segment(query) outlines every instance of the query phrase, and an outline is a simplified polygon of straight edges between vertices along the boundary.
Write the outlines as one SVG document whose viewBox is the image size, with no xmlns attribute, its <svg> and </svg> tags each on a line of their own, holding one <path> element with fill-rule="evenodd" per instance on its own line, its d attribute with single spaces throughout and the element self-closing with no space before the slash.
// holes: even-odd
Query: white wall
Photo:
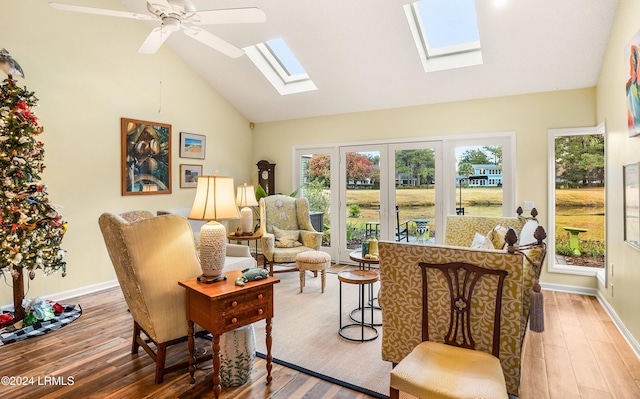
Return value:
<svg viewBox="0 0 640 399">
<path fill-rule="evenodd" d="M 179 188 L 179 167 L 181 163 L 203 165 L 205 175 L 219 170 L 220 174 L 233 176 L 238 184 L 249 181 L 255 170 L 255 163 L 251 162 L 251 132 L 248 121 L 165 46 L 155 55 L 137 55 L 136 50 L 151 28 L 139 21 L 65 12 L 52 9 L 45 1 L 35 0 L 1 1 L 0 46 L 6 48 L 22 66 L 27 78 L 17 82 L 39 97 L 39 106 L 34 110 L 45 130 L 40 139 L 44 142 L 46 171 L 40 176 L 48 186 L 49 201 L 60 206 L 59 210 L 69 227 L 61 245 L 67 252 L 67 276 L 63 279 L 59 273 L 46 277 L 39 273 L 29 284 L 27 298 L 66 291 L 114 280 L 115 276 L 96 221 L 102 212 L 118 212 L 135 209 L 152 210 L 190 207 L 195 190 Z M 172 124 L 172 195 L 121 196 L 120 164 L 121 148 L 120 117 Z M 179 135 L 181 131 L 207 135 L 206 160 L 179 159 Z M 0 292 L 0 305 L 12 303 L 12 289 L 3 283 Z M 97 7 L 112 8 L 123 7 L 120 2 L 103 0 L 91 3 Z"/>
<path fill-rule="evenodd" d="M 607 220 L 606 238 L 609 269 L 609 285 L 599 287 L 600 293 L 613 308 L 617 315 L 638 342 L 640 339 L 640 313 L 638 309 L 640 302 L 640 250 L 632 247 L 624 242 L 624 230 L 622 169 L 623 165 L 640 161 L 640 137 L 629 138 L 627 128 L 625 83 L 629 78 L 629 60 L 624 57 L 624 50 L 627 44 L 640 28 L 640 2 L 633 0 L 621 0 L 613 26 L 598 84 L 597 97 L 597 108 L 598 120 L 606 122 L 607 138 L 607 188 L 606 192 L 607 206 L 606 210 Z"/>
</svg>

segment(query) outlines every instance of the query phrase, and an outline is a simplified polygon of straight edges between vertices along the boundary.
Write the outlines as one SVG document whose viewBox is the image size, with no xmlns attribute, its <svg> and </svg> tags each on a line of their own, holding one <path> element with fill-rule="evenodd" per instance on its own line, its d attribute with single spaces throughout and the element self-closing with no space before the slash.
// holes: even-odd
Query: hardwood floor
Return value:
<svg viewBox="0 0 640 399">
<path fill-rule="evenodd" d="M 537 399 L 608 398 L 612 399 L 625 398 L 640 398 L 640 361 L 620 332 L 595 297 L 549 291 L 545 291 L 545 333 L 527 332 L 523 354 L 523 362 L 520 399 Z"/>
<path fill-rule="evenodd" d="M 132 324 L 119 287 L 63 302 L 81 304 L 84 314 L 73 323 L 53 333 L 0 347 L 0 376 L 35 377 L 24 386 L 0 385 L 0 398 L 213 398 L 210 370 L 197 370 L 196 383 L 193 387 L 188 384 L 188 373 L 169 373 L 161 385 L 153 384 L 154 364 L 142 349 L 138 355 L 130 355 Z M 640 361 L 594 297 L 545 291 L 546 331 L 541 334 L 528 332 L 525 342 L 521 399 L 618 398 L 640 398 Z M 258 358 L 250 382 L 238 388 L 223 388 L 221 398 L 271 398 L 278 399 L 301 398 L 369 398 L 367 396 L 275 364 L 272 371 L 273 381 L 268 387 L 265 383 L 265 361 Z M 186 345 L 169 349 L 168 362 L 173 362 L 186 352 Z M 44 377 L 58 377 L 55 385 Z M 209 348 L 210 342 L 201 340 L 200 345 Z"/>
</svg>

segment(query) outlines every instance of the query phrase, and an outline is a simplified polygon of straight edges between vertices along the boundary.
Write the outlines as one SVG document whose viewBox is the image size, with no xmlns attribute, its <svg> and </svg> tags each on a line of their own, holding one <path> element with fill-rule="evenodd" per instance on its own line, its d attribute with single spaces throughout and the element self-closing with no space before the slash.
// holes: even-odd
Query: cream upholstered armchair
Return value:
<svg viewBox="0 0 640 399">
<path fill-rule="evenodd" d="M 109 255 L 113 264 L 118 280 L 133 319 L 133 332 L 132 353 L 137 353 L 140 346 L 152 357 L 156 364 L 155 375 L 155 383 L 161 383 L 165 373 L 187 368 L 188 363 L 186 350 L 183 362 L 165 368 L 165 359 L 168 346 L 186 340 L 187 330 L 184 289 L 178 285 L 178 281 L 198 276 L 201 272 L 193 237 L 189 224 L 183 217 L 175 215 L 153 217 L 152 213 L 145 211 L 132 211 L 121 216 L 106 212 L 100 216 L 99 223 Z M 146 341 L 154 342 L 155 350 Z M 196 360 L 206 360 L 206 356 Z M 141 337 L 142 332 L 148 339 Z"/>
<path fill-rule="evenodd" d="M 304 198 L 294 198 L 283 195 L 273 195 L 260 199 L 260 227 L 262 235 L 261 241 L 262 249 L 265 260 L 265 267 L 269 265 L 270 274 L 274 275 L 274 263 L 293 263 L 297 254 L 311 250 L 319 250 L 322 242 L 322 233 L 315 231 L 310 221 L 308 200 Z M 294 266 L 277 272 L 298 270 Z"/>
</svg>

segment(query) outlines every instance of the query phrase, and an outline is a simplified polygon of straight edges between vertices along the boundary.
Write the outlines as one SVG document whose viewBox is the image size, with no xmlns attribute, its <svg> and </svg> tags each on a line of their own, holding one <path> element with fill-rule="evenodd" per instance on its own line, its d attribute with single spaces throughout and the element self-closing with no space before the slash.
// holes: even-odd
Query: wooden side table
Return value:
<svg viewBox="0 0 640 399">
<path fill-rule="evenodd" d="M 350 260 L 357 262 L 359 266 L 360 270 L 371 270 L 371 265 L 377 265 L 379 268 L 379 259 L 369 259 L 364 257 L 361 250 L 351 251 L 349 255 Z M 380 306 L 374 304 L 378 298 L 374 297 L 373 290 L 373 284 L 369 284 L 369 298 L 368 304 L 366 308 L 372 307 L 372 310 L 381 310 Z M 361 309 L 359 308 L 351 310 L 350 317 L 353 321 L 359 322 L 361 321 L 357 320 L 355 315 Z M 373 312 L 372 315 L 370 326 L 382 326 L 382 322 L 374 324 L 373 317 Z"/>
<path fill-rule="evenodd" d="M 350 260 L 354 261 L 358 263 L 360 269 L 363 270 L 367 267 L 369 271 L 371 269 L 371 265 L 379 265 L 379 259 L 369 259 L 364 257 L 361 250 L 357 250 L 355 251 L 350 252 L 349 256 Z M 364 266 L 367 265 L 369 266 Z"/>
<path fill-rule="evenodd" d="M 191 385 L 195 383 L 194 348 L 194 322 L 201 326 L 212 334 L 213 368 L 213 382 L 215 399 L 219 397 L 221 390 L 220 368 L 221 358 L 220 336 L 224 333 L 261 320 L 266 320 L 266 339 L 267 383 L 271 382 L 272 357 L 271 353 L 272 337 L 272 318 L 274 313 L 273 302 L 273 286 L 281 280 L 273 277 L 246 283 L 243 287 L 235 286 L 235 281 L 241 274 L 241 270 L 234 270 L 226 273 L 229 278 L 225 281 L 209 284 L 199 283 L 196 278 L 179 281 L 179 285 L 186 288 L 186 308 L 188 328 L 189 365 L 190 381 Z"/>
<path fill-rule="evenodd" d="M 246 241 L 250 246 L 250 241 L 255 241 L 255 252 L 254 256 L 257 262 L 258 260 L 258 243 L 262 236 L 261 232 L 256 232 L 250 235 L 237 235 L 233 232 L 227 235 L 228 240 L 229 242 L 234 241 Z"/>
<path fill-rule="evenodd" d="M 379 280 L 379 274 L 375 271 L 358 269 L 351 271 L 348 270 L 339 272 L 338 277 L 340 283 L 339 290 L 340 294 L 339 305 L 340 322 L 339 329 L 339 335 L 343 338 L 352 341 L 365 342 L 375 340 L 378 336 L 378 330 L 374 327 L 373 320 L 373 306 L 366 306 L 365 291 L 365 285 L 371 285 Z M 342 282 L 349 284 L 355 284 L 359 285 L 359 307 L 350 312 L 351 319 L 355 321 L 352 315 L 355 311 L 359 310 L 362 318 L 354 323 L 343 325 L 342 320 Z M 360 328 L 361 332 L 360 339 L 349 337 L 344 330 L 355 327 Z M 371 312 L 371 323 L 365 323 L 365 308 L 370 308 Z M 365 328 L 374 334 L 365 339 Z"/>
</svg>

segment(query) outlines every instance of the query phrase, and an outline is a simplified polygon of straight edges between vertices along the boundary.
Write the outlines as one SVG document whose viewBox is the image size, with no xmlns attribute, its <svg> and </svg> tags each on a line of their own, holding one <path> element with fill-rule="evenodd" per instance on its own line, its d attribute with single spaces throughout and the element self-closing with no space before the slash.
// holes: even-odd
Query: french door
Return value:
<svg viewBox="0 0 640 399">
<path fill-rule="evenodd" d="M 336 262 L 349 263 L 349 252 L 361 249 L 362 242 L 373 236 L 377 239 L 425 244 L 443 243 L 445 217 L 464 208 L 468 215 L 491 214 L 512 216 L 515 210 L 514 157 L 515 135 L 508 133 L 478 138 L 460 139 L 420 140 L 403 142 L 342 145 L 294 149 L 294 187 L 300 187 L 300 195 L 308 197 L 312 212 L 323 213 L 323 251 L 328 252 Z M 460 168 L 462 161 L 470 163 L 473 169 L 465 170 Z M 476 204 L 479 198 L 481 205 Z"/>
<path fill-rule="evenodd" d="M 338 254 L 340 262 L 347 262 L 351 251 L 361 249 L 362 242 L 372 237 L 379 239 L 387 239 L 387 218 L 388 198 L 386 194 L 381 193 L 388 193 L 388 180 L 383 178 L 387 175 L 387 165 L 383 162 L 387 159 L 388 149 L 386 144 L 363 145 L 347 146 L 340 147 L 340 200 L 339 205 L 340 227 Z"/>
<path fill-rule="evenodd" d="M 339 203 L 339 191 L 338 187 L 339 177 L 338 158 L 338 147 L 315 147 L 313 148 L 300 148 L 295 151 L 294 173 L 294 189 L 298 189 L 298 195 L 308 198 L 310 208 L 312 224 L 316 230 L 323 233 L 322 250 L 330 254 L 333 259 L 338 259 L 338 238 L 331 233 L 341 230 L 333 227 L 338 226 L 338 219 L 339 211 L 337 207 Z"/>
</svg>

